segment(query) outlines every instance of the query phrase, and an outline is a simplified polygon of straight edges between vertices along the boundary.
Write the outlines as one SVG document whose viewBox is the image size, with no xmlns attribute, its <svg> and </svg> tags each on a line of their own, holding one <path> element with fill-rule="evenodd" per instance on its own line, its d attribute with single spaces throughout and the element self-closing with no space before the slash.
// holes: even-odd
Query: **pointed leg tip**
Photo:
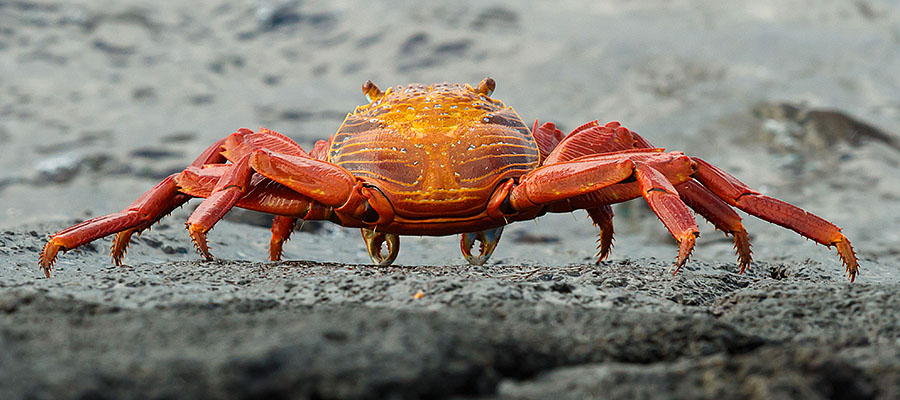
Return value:
<svg viewBox="0 0 900 400">
<path fill-rule="evenodd" d="M 269 256 L 269 260 L 274 262 L 281 261 L 283 251 L 281 246 L 282 242 L 275 243 L 273 242 L 270 246 Z"/>
<path fill-rule="evenodd" d="M 671 273 L 671 275 L 675 276 L 680 270 L 682 266 L 683 268 L 684 262 L 677 261 L 671 265 L 668 269 L 667 272 Z"/>
<path fill-rule="evenodd" d="M 679 252 L 677 260 L 674 266 L 675 268 L 673 275 L 677 273 L 686 263 L 690 256 L 694 248 L 695 243 L 696 239 L 696 232 L 695 234 L 687 235 L 679 241 Z"/>
<path fill-rule="evenodd" d="M 45 246 L 40 255 L 39 260 L 39 267 L 44 273 L 47 278 L 50 278 L 50 273 L 55 262 L 59 251 L 63 247 L 55 243 L 51 239 Z"/>
<path fill-rule="evenodd" d="M 838 254 L 846 268 L 851 283 L 854 282 L 859 270 L 859 265 L 857 256 L 849 240 L 841 234 L 841 239 L 833 243 L 837 248 Z"/>
<path fill-rule="evenodd" d="M 111 257 L 114 265 L 119 266 L 123 265 L 124 256 L 126 255 L 128 246 L 129 245 L 132 234 L 136 232 L 140 235 L 140 231 L 136 231 L 135 229 L 130 229 L 118 233 L 115 235 L 111 249 Z"/>
<path fill-rule="evenodd" d="M 207 261 L 214 259 L 209 250 L 208 244 L 206 238 L 206 232 L 207 230 L 194 224 L 188 223 L 186 226 L 189 232 L 191 238 L 198 253 L 202 255 Z"/>
</svg>

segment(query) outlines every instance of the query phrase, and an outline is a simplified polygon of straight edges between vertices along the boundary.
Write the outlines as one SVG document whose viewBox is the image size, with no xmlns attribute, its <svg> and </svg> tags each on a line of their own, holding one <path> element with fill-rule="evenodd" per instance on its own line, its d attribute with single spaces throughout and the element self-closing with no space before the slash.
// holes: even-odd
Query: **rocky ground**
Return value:
<svg viewBox="0 0 900 400">
<path fill-rule="evenodd" d="M 900 398 L 900 65 L 900 8 L 893 1 L 701 2 L 496 2 L 208 1 L 0 1 L 0 398 L 587 398 Z M 49 234 L 83 219 L 121 209 L 160 178 L 182 168 L 211 142 L 241 127 L 265 126 L 289 135 L 305 147 L 335 131 L 346 113 L 364 101 L 358 87 L 368 78 L 383 86 L 419 82 L 452 81 L 476 83 L 489 74 L 498 81 L 496 95 L 529 120 L 554 121 L 567 130 L 589 120 L 618 120 L 659 145 L 704 157 L 765 193 L 797 204 L 842 226 L 859 253 L 863 270 L 855 283 L 849 283 L 834 252 L 778 227 L 747 217 L 756 262 L 739 276 L 729 240 L 706 224 L 691 262 L 676 276 L 665 273 L 677 249 L 655 217 L 639 201 L 616 206 L 616 246 L 610 260 L 593 264 L 594 230 L 583 212 L 510 225 L 490 265 L 471 268 L 459 255 L 458 238 L 404 237 L 396 267 L 372 267 L 356 230 L 310 223 L 287 244 L 285 263 L 264 262 L 269 233 L 262 215 L 234 211 L 210 235 L 215 261 L 199 261 L 182 227 L 193 203 L 134 241 L 124 267 L 110 265 L 107 239 L 64 254 L 50 280 L 38 271 L 35 260 Z"/>
</svg>

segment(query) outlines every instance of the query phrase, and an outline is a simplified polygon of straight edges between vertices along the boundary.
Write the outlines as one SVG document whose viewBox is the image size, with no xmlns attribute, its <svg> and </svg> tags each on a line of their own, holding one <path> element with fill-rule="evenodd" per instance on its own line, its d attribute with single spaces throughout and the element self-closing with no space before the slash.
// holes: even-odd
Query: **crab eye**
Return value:
<svg viewBox="0 0 900 400">
<path fill-rule="evenodd" d="M 381 98 L 385 93 L 379 89 L 371 80 L 368 80 L 363 83 L 362 87 L 362 91 L 368 101 L 371 102 L 375 101 Z"/>
<path fill-rule="evenodd" d="M 487 77 L 480 82 L 475 90 L 476 93 L 486 96 L 490 96 L 493 92 L 495 88 L 496 84 L 493 78 Z"/>
</svg>

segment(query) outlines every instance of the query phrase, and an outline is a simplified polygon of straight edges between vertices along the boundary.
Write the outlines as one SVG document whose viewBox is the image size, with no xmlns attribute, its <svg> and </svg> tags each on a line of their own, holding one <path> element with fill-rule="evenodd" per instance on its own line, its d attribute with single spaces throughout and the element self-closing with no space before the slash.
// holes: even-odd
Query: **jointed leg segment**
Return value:
<svg viewBox="0 0 900 400">
<path fill-rule="evenodd" d="M 112 260 L 119 265 L 125 253 L 129 240 L 133 233 L 142 231 L 186 202 L 190 198 L 178 192 L 175 173 L 162 181 L 146 192 L 123 211 L 116 213 L 94 218 L 58 232 L 52 236 L 41 253 L 39 265 L 48 278 L 59 251 L 66 251 L 113 233 L 118 233 L 112 249 Z M 191 165 L 198 167 L 205 164 L 223 162 L 224 158 L 219 153 L 224 140 L 223 138 L 207 148 Z"/>
<path fill-rule="evenodd" d="M 586 209 L 594 222 L 601 228 L 599 256 L 601 260 L 607 256 L 612 240 L 612 211 L 600 207 L 642 196 L 679 243 L 679 254 L 675 264 L 676 273 L 688 258 L 699 232 L 690 210 L 694 210 L 727 234 L 733 236 L 741 273 L 747 268 L 751 260 L 749 236 L 733 206 L 760 218 L 795 231 L 826 246 L 835 246 L 852 282 L 858 272 L 858 261 L 849 241 L 834 224 L 785 202 L 760 194 L 718 168 L 698 158 L 689 158 L 677 152 L 663 153 L 639 135 L 612 122 L 604 126 L 593 123 L 579 128 L 559 142 L 546 158 L 548 163 L 520 179 L 520 185 L 510 190 L 510 203 L 517 211 L 542 207 L 551 212 L 564 212 L 579 208 Z M 542 154 L 548 151 L 542 147 Z"/>
<path fill-rule="evenodd" d="M 720 198 L 729 204 L 759 218 L 792 230 L 806 237 L 826 246 L 836 246 L 839 256 L 844 264 L 849 278 L 853 281 L 858 273 L 859 264 L 854 251 L 848 239 L 841 233 L 841 229 L 835 225 L 813 214 L 785 202 L 760 194 L 729 174 L 699 158 L 692 158 L 697 166 L 696 178 Z"/>
<path fill-rule="evenodd" d="M 320 160 L 313 159 L 301 148 L 288 138 L 276 132 L 262 129 L 258 132 L 243 129 L 212 144 L 183 172 L 168 177 L 152 188 L 121 212 L 94 218 L 58 232 L 51 237 L 41 254 L 39 264 L 48 277 L 59 251 L 65 251 L 114 233 L 112 256 L 117 265 L 121 263 L 132 235 L 150 227 L 154 223 L 193 197 L 205 198 L 188 220 L 186 226 L 199 252 L 207 258 L 211 258 L 205 235 L 234 205 L 281 215 L 273 221 L 270 259 L 277 260 L 281 255 L 283 242 L 288 238 L 297 218 L 327 219 L 332 208 L 348 203 L 356 183 L 355 178 L 343 169 Z M 233 163 L 225 164 L 227 158 Z"/>
</svg>

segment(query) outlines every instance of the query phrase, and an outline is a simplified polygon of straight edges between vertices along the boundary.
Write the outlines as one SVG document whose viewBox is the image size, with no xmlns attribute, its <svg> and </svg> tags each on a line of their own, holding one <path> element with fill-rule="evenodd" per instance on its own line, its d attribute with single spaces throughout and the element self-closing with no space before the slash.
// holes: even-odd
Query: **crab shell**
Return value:
<svg viewBox="0 0 900 400">
<path fill-rule="evenodd" d="M 393 218 L 387 225 L 368 226 L 376 230 L 394 234 L 443 235 L 485 230 L 505 225 L 506 221 L 487 215 L 487 205 L 492 195 L 502 182 L 518 178 L 540 165 L 540 152 L 531 131 L 513 109 L 490 97 L 487 83 L 480 86 L 482 93 L 468 85 L 442 83 L 426 86 L 419 84 L 393 87 L 369 95 L 372 101 L 350 113 L 330 140 L 327 161 L 344 168 L 384 196 L 392 208 Z M 348 222 L 353 217 L 341 216 Z"/>
</svg>

